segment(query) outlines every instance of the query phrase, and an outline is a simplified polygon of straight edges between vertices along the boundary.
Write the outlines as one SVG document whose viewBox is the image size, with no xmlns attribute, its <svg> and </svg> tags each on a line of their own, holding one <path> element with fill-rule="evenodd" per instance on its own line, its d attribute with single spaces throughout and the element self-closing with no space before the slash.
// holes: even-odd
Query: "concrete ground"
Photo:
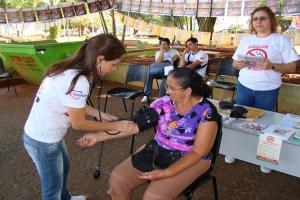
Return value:
<svg viewBox="0 0 300 200">
<path fill-rule="evenodd" d="M 0 179 L 0 200 L 36 200 L 40 199 L 40 189 L 39 182 L 35 167 L 24 149 L 22 142 L 23 127 L 30 110 L 37 87 L 29 84 L 22 84 L 17 86 L 18 95 L 16 97 L 13 90 L 7 92 L 6 88 L 0 89 Z M 300 179 L 295 177 L 277 172 L 273 172 L 269 174 L 264 174 L 260 172 L 259 167 L 242 161 L 237 161 L 232 164 L 228 164 L 224 163 L 224 156 L 219 155 L 214 172 L 217 178 L 219 199 L 223 200 L 283 200 L 287 199 L 292 200 L 300 200 Z M 95 180 L 92 175 L 97 165 L 99 154 L 99 145 L 85 149 L 79 148 L 75 143 L 77 139 L 81 137 L 83 133 L 77 131 L 69 130 L 65 138 L 70 157 L 71 165 L 71 170 L 68 184 L 70 191 L 74 194 L 87 194 L 89 200 L 103 200 L 110 199 L 106 192 L 108 185 L 108 178 L 112 168 L 129 156 L 129 151 L 131 138 L 124 138 L 111 141 L 105 142 L 101 167 L 101 175 L 99 179 Z M 208 183 L 197 189 L 194 199 L 213 199 L 212 185 Z M 136 147 L 141 145 L 153 137 L 153 131 L 150 130 L 136 136 Z M 121 101 L 117 99 L 110 99 L 113 101 L 108 108 L 108 112 L 112 113 L 116 113 L 123 110 Z M 142 199 L 142 194 L 146 185 L 138 189 L 135 193 L 133 199 L 136 200 Z M 108 82 L 104 84 L 104 90 L 117 85 Z"/>
</svg>

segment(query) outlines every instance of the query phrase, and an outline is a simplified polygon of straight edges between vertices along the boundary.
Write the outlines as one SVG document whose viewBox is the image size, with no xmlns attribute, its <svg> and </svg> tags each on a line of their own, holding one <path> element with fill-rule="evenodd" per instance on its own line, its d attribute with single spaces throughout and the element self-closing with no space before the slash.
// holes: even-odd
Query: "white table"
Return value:
<svg viewBox="0 0 300 200">
<path fill-rule="evenodd" d="M 223 124 L 223 135 L 220 150 L 220 154 L 229 155 L 237 159 L 254 164 L 259 166 L 263 166 L 280 172 L 288 174 L 293 176 L 300 177 L 300 143 L 294 141 L 292 137 L 289 141 L 283 141 L 278 165 L 273 165 L 269 163 L 256 159 L 257 148 L 258 146 L 259 133 L 251 132 L 235 127 L 234 125 L 235 121 L 228 125 Z M 255 122 L 267 125 L 267 126 L 278 123 L 282 118 L 285 115 L 283 114 L 267 111 L 262 117 L 255 121 Z"/>
</svg>

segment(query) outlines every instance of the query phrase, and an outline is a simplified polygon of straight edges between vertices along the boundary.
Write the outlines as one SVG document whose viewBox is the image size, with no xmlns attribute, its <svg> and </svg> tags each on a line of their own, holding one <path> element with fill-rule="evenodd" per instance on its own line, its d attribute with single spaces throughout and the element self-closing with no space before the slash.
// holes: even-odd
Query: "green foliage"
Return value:
<svg viewBox="0 0 300 200">
<path fill-rule="evenodd" d="M 199 30 L 199 31 L 206 32 L 213 32 L 213 29 L 217 18 L 215 17 L 197 17 L 196 19 L 198 24 Z"/>
<path fill-rule="evenodd" d="M 57 25 L 50 27 L 49 32 L 50 32 L 48 38 L 49 40 L 53 40 L 55 39 L 60 35 L 61 31 L 61 27 L 60 25 Z"/>
<path fill-rule="evenodd" d="M 281 16 L 277 16 L 279 17 L 276 17 L 277 21 L 280 26 L 281 30 L 281 32 L 285 32 L 284 31 L 288 30 L 289 26 L 290 26 L 292 22 L 291 18 L 290 20 L 283 19 Z"/>
</svg>

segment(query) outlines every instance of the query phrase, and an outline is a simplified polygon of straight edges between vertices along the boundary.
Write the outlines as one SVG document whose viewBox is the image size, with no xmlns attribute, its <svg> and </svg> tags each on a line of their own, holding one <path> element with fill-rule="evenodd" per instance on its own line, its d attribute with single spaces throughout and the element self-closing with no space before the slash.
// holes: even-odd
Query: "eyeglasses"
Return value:
<svg viewBox="0 0 300 200">
<path fill-rule="evenodd" d="M 267 21 L 265 20 L 271 17 L 255 17 L 252 19 L 254 22 L 259 21 L 264 21 L 262 22 Z"/>
<path fill-rule="evenodd" d="M 174 89 L 170 88 L 167 84 L 165 87 L 166 88 L 166 92 L 167 90 L 170 94 L 180 90 L 183 90 L 187 88 L 184 87 L 176 89 Z"/>
</svg>

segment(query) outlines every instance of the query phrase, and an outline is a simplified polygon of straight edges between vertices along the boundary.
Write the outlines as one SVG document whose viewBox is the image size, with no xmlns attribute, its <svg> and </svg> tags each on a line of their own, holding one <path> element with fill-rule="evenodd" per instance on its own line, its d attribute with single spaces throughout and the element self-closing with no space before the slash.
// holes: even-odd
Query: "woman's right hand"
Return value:
<svg viewBox="0 0 300 200">
<path fill-rule="evenodd" d="M 246 67 L 247 62 L 240 60 L 235 60 L 233 63 L 233 67 L 237 69 L 241 69 L 245 67 Z"/>
<path fill-rule="evenodd" d="M 115 122 L 111 122 L 114 123 L 114 130 L 121 131 L 121 132 L 134 133 L 138 133 L 139 131 L 137 124 L 135 122 L 126 120 L 122 120 L 122 121 Z"/>
</svg>

